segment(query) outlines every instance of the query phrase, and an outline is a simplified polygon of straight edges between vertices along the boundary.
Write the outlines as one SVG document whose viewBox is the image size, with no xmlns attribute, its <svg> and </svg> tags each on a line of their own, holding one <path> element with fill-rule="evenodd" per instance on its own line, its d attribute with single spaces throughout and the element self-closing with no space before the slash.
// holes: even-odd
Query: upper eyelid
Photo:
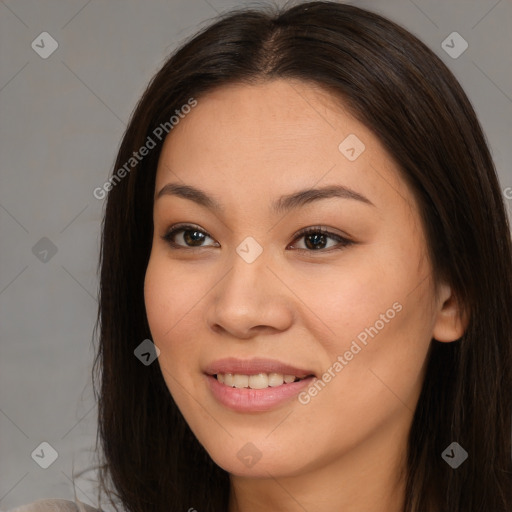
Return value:
<svg viewBox="0 0 512 512">
<path fill-rule="evenodd" d="M 171 233 L 175 233 L 181 231 L 195 230 L 199 231 L 212 238 L 213 240 L 213 237 L 208 231 L 204 229 L 199 226 L 192 224 L 176 224 L 167 229 L 165 235 L 163 236 L 166 236 Z"/>
</svg>

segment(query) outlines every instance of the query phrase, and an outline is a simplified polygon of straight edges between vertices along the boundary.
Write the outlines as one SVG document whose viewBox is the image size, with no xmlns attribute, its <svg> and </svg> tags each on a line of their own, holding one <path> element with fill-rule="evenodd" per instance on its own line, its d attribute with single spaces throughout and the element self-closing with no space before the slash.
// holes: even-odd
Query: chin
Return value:
<svg viewBox="0 0 512 512">
<path fill-rule="evenodd" d="M 280 446 L 268 446 L 259 448 L 253 443 L 245 441 L 241 443 L 234 443 L 229 446 L 217 446 L 211 450 L 207 450 L 213 461 L 220 467 L 232 475 L 243 477 L 258 478 L 281 477 L 295 476 L 306 470 L 303 460 L 283 459 L 283 454 L 292 452 L 291 448 Z"/>
</svg>

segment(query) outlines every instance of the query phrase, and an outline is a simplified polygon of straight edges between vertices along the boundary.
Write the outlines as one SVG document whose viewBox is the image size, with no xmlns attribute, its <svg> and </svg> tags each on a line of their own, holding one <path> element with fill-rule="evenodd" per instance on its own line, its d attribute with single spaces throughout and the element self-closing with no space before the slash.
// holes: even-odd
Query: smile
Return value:
<svg viewBox="0 0 512 512">
<path fill-rule="evenodd" d="M 278 407 L 289 401 L 310 385 L 316 377 L 312 371 L 298 368 L 278 361 L 261 359 L 243 360 L 229 358 L 216 361 L 205 369 L 205 376 L 208 388 L 216 401 L 221 405 L 229 409 L 239 412 L 264 412 Z"/>
</svg>

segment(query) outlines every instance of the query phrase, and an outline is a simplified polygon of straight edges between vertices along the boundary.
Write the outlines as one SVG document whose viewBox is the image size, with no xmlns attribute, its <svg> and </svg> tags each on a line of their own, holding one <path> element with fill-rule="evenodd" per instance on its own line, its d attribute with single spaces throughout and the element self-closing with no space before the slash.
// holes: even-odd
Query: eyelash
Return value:
<svg viewBox="0 0 512 512">
<path fill-rule="evenodd" d="M 338 246 L 333 247 L 326 249 L 320 249 L 314 250 L 300 248 L 295 250 L 310 253 L 323 253 L 330 252 L 334 250 L 341 250 L 351 245 L 355 244 L 355 242 L 325 229 L 320 226 L 314 226 L 302 229 L 296 234 L 292 243 L 301 238 L 311 234 L 321 234 L 338 242 Z M 198 231 L 210 238 L 212 238 L 210 234 L 198 226 L 189 224 L 178 224 L 169 229 L 166 234 L 161 237 L 164 241 L 168 243 L 171 248 L 176 249 L 187 249 L 191 250 L 198 249 L 202 249 L 209 246 L 195 246 L 197 247 L 178 245 L 173 241 L 173 237 L 178 233 L 182 231 Z"/>
</svg>

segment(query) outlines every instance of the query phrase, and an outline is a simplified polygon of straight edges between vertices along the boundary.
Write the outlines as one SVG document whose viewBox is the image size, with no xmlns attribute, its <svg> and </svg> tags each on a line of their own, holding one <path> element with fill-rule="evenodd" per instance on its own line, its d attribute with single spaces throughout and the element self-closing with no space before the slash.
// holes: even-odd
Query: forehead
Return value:
<svg viewBox="0 0 512 512">
<path fill-rule="evenodd" d="M 267 201 L 274 190 L 290 191 L 316 185 L 341 184 L 377 198 L 387 194 L 410 199 L 410 194 L 399 176 L 395 163 L 372 132 L 349 113 L 339 99 L 321 87 L 305 82 L 279 79 L 254 85 L 239 84 L 221 87 L 198 98 L 198 105 L 176 125 L 166 139 L 161 153 L 155 187 L 159 189 L 169 181 L 181 181 L 212 190 L 223 189 L 225 194 L 238 198 L 245 197 Z"/>
<path fill-rule="evenodd" d="M 210 92 L 198 99 L 198 105 L 173 130 L 168 138 L 168 146 L 182 145 L 188 141 L 189 145 L 198 144 L 213 153 L 229 153 L 247 149 L 255 149 L 262 157 L 267 153 L 265 148 L 281 147 L 284 152 L 290 144 L 295 152 L 298 144 L 305 150 L 315 149 L 317 153 L 338 148 L 336 142 L 348 128 L 357 128 L 360 132 L 367 131 L 365 127 L 349 116 L 345 111 L 339 100 L 318 86 L 305 82 L 279 79 L 254 85 L 236 84 L 221 87 Z"/>
</svg>

